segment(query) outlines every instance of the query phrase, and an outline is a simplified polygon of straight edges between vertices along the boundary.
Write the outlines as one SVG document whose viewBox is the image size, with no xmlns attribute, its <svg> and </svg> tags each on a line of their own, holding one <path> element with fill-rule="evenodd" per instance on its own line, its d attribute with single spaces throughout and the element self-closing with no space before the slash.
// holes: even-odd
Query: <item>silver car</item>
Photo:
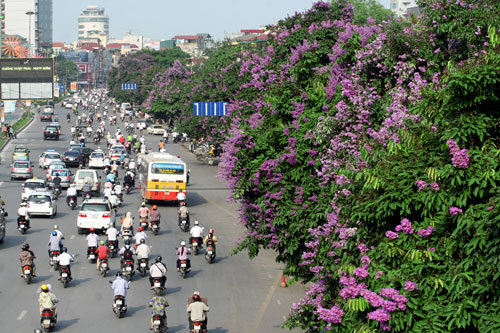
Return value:
<svg viewBox="0 0 500 333">
<path fill-rule="evenodd" d="M 12 163 L 11 172 L 11 180 L 22 178 L 23 179 L 31 179 L 33 176 L 32 165 L 30 161 L 16 161 Z"/>
<path fill-rule="evenodd" d="M 61 183 L 60 183 L 62 188 L 68 188 L 70 185 L 72 181 L 72 175 L 70 170 L 68 169 L 52 169 L 48 175 L 46 181 L 46 185 L 51 188 L 53 187 L 53 180 L 56 176 L 56 175 L 60 177 L 61 179 Z"/>
</svg>

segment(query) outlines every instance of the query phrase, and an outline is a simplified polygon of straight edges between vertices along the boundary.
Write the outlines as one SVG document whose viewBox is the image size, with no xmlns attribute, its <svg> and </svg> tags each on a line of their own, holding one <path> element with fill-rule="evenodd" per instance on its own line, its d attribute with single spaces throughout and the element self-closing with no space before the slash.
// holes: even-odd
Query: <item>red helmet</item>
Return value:
<svg viewBox="0 0 500 333">
<path fill-rule="evenodd" d="M 194 294 L 192 298 L 194 302 L 195 301 L 199 301 L 200 300 L 200 296 L 198 294 Z"/>
<path fill-rule="evenodd" d="M 143 227 L 142 226 L 138 228 L 138 231 L 143 231 Z"/>
<path fill-rule="evenodd" d="M 88 230 L 90 230 L 90 232 L 94 232 L 95 230 L 96 229 L 92 227 Z"/>
<path fill-rule="evenodd" d="M 209 234 L 213 234 L 214 232 L 213 228 L 212 230 L 211 228 L 209 231 Z"/>
<path fill-rule="evenodd" d="M 157 205 L 153 205 L 152 208 L 154 210 L 158 209 L 157 208 Z"/>
</svg>

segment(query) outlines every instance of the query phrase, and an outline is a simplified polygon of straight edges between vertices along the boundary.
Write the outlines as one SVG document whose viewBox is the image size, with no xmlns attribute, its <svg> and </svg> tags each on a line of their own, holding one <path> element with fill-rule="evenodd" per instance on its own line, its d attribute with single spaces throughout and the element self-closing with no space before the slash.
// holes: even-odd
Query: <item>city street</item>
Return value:
<svg viewBox="0 0 500 333">
<path fill-rule="evenodd" d="M 148 304 L 153 294 L 149 286 L 148 278 L 135 274 L 127 297 L 128 311 L 123 318 L 117 319 L 111 309 L 113 294 L 109 283 L 119 267 L 119 258 L 110 260 L 111 270 L 106 278 L 102 278 L 86 257 L 87 244 L 84 235 L 77 235 L 76 224 L 77 210 L 71 211 L 65 203 L 63 193 L 57 203 L 57 216 L 53 219 L 46 217 L 36 217 L 31 220 L 31 229 L 23 236 L 16 229 L 16 212 L 21 200 L 22 181 L 9 181 L 10 162 L 13 149 L 16 144 L 23 144 L 31 148 L 30 159 L 35 165 L 34 174 L 41 179 L 45 179 L 45 172 L 38 168 L 38 156 L 47 149 L 54 149 L 61 153 L 67 149 L 70 141 L 70 125 L 65 120 L 67 111 L 58 105 L 55 110 L 61 122 L 63 135 L 59 141 L 43 141 L 43 127 L 49 123 L 41 123 L 38 117 L 14 140 L 9 143 L 1 153 L 0 175 L 1 179 L 0 194 L 5 203 L 8 214 L 6 239 L 0 246 L 0 279 L 3 283 L 0 287 L 0 332 L 30 332 L 39 327 L 38 296 L 37 291 L 41 284 L 51 284 L 54 292 L 60 300 L 58 320 L 55 332 L 147 332 L 149 327 L 150 310 Z M 284 289 L 280 288 L 281 266 L 275 263 L 272 253 L 264 253 L 254 260 L 249 260 L 245 254 L 231 256 L 231 252 L 243 230 L 238 224 L 238 213 L 235 205 L 227 202 L 229 192 L 216 176 L 218 168 L 200 163 L 195 157 L 180 145 L 169 142 L 166 148 L 169 153 L 181 156 L 191 171 L 190 183 L 187 191 L 187 202 L 191 215 L 191 221 L 199 220 L 206 232 L 213 227 L 219 241 L 216 261 L 210 265 L 205 261 L 203 252 L 197 256 L 191 255 L 192 271 L 183 280 L 175 269 L 175 250 L 181 240 L 189 241 L 189 234 L 181 231 L 177 225 L 177 207 L 173 204 L 158 204 L 162 217 L 160 234 L 154 237 L 149 231 L 147 243 L 152 246 L 152 258 L 160 254 L 169 269 L 165 295 L 170 305 L 167 311 L 169 332 L 187 332 L 186 304 L 193 291 L 197 290 L 207 299 L 210 310 L 208 317 L 208 332 L 281 332 L 279 326 L 287 315 L 292 302 L 297 301 L 303 296 L 304 289 L 303 285 L 294 285 Z M 57 279 L 59 273 L 49 270 L 47 251 L 47 243 L 54 224 L 58 225 L 65 237 L 64 244 L 68 249 L 68 253 L 75 255 L 75 261 L 72 265 L 73 279 L 66 290 Z M 28 285 L 20 278 L 18 257 L 23 243 L 29 243 L 36 256 L 37 277 Z M 138 223 L 138 209 L 142 200 L 137 190 L 133 190 L 129 195 L 124 194 L 124 202 L 118 210 L 117 228 L 122 217 L 129 210 L 135 217 L 135 228 Z M 161 136 L 148 135 L 145 141 L 156 150 Z M 104 139 L 99 146 L 105 149 Z M 91 142 L 88 147 L 97 148 Z M 102 170 L 98 173 L 105 178 Z"/>
</svg>

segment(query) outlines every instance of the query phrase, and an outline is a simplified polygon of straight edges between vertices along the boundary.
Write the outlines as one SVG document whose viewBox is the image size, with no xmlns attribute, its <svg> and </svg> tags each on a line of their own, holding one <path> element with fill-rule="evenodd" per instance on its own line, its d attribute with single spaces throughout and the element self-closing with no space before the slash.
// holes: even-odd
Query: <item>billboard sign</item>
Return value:
<svg viewBox="0 0 500 333">
<path fill-rule="evenodd" d="M 52 58 L 2 58 L 0 61 L 0 99 L 5 100 L 22 100 L 45 99 L 53 99 L 54 79 L 54 62 Z"/>
<path fill-rule="evenodd" d="M 84 63 L 78 62 L 76 64 L 80 73 L 86 73 L 84 74 L 88 73 L 88 63 Z"/>
<path fill-rule="evenodd" d="M 227 108 L 228 102 L 194 102 L 193 105 L 193 116 L 227 116 Z"/>
</svg>

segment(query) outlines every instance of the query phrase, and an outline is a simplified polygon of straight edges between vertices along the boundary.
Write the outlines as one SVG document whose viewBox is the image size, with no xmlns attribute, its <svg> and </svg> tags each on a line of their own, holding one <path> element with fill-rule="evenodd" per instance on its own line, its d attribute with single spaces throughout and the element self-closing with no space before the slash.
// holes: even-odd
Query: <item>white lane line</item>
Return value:
<svg viewBox="0 0 500 333">
<path fill-rule="evenodd" d="M 278 305 L 281 305 L 281 301 L 278 299 L 277 301 Z"/>
<path fill-rule="evenodd" d="M 72 234 L 70 238 L 72 241 L 75 237 L 74 233 L 73 236 Z"/>
<path fill-rule="evenodd" d="M 24 309 L 17 318 L 18 321 L 22 320 L 27 313 L 26 309 L 25 311 Z"/>
</svg>

